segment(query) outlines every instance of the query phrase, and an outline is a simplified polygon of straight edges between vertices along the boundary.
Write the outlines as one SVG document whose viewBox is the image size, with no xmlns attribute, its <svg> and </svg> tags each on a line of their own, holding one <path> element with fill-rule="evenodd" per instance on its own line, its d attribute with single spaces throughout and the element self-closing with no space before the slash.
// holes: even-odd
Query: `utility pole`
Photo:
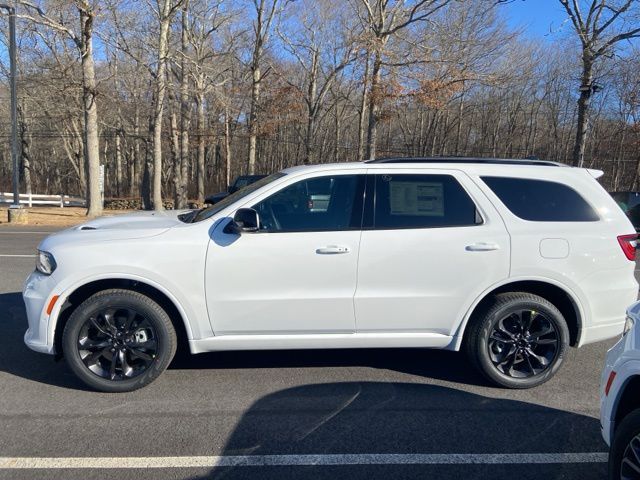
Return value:
<svg viewBox="0 0 640 480">
<path fill-rule="evenodd" d="M 16 14 L 15 7 L 7 4 L 0 4 L 0 8 L 7 10 L 9 15 L 9 46 L 10 68 L 11 126 L 12 157 L 13 179 L 12 185 L 13 189 L 13 202 L 11 209 L 20 209 L 19 196 L 19 169 L 18 154 L 17 101 L 17 88 L 16 84 L 17 80 L 16 41 Z M 21 224 L 21 220 L 26 221 L 19 211 L 12 214 L 10 209 L 9 218 L 10 222 L 14 220 Z"/>
</svg>

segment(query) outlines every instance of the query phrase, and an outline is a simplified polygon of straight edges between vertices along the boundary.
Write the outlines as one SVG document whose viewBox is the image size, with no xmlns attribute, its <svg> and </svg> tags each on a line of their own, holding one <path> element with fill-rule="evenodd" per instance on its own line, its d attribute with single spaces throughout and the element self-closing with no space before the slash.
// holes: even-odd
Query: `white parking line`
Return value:
<svg viewBox="0 0 640 480">
<path fill-rule="evenodd" d="M 365 465 L 448 465 L 471 464 L 564 464 L 603 463 L 607 461 L 607 453 L 591 452 L 593 453 L 530 453 L 508 454 L 359 454 L 281 455 L 217 456 L 142 457 L 0 457 L 0 469 L 122 469 L 145 468 L 186 468 L 231 467 L 298 466 L 342 466 Z"/>
</svg>

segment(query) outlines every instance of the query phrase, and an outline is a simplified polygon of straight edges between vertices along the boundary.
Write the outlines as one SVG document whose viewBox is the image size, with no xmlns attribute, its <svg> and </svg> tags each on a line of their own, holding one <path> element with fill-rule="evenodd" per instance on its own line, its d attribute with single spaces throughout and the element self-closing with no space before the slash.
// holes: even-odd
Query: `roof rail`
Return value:
<svg viewBox="0 0 640 480">
<path fill-rule="evenodd" d="M 408 163 L 461 163 L 484 164 L 524 165 L 545 166 L 568 166 L 562 163 L 533 159 L 510 159 L 488 158 L 466 157 L 391 157 L 389 158 L 378 158 L 364 161 L 364 163 L 371 164 L 385 164 Z"/>
</svg>

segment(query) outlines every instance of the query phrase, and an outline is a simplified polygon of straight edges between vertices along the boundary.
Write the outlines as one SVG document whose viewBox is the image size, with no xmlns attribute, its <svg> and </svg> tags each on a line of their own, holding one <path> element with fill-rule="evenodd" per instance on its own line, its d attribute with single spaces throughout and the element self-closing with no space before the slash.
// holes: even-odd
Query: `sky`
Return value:
<svg viewBox="0 0 640 480">
<path fill-rule="evenodd" d="M 545 38 L 551 41 L 560 34 L 566 33 L 572 27 L 565 21 L 567 17 L 566 13 L 558 0 L 513 0 L 512 2 L 504 6 L 510 25 L 524 28 L 526 35 L 532 37 Z"/>
</svg>

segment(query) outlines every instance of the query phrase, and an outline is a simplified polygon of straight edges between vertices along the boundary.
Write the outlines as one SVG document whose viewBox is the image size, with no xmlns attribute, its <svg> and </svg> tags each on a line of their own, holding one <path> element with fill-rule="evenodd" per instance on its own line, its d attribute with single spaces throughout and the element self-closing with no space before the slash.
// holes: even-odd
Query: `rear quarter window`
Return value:
<svg viewBox="0 0 640 480">
<path fill-rule="evenodd" d="M 590 222 L 599 220 L 597 213 L 578 192 L 566 185 L 552 181 L 507 177 L 497 177 L 483 176 L 482 179 L 487 185 L 513 214 L 522 219 L 530 221 L 565 222 Z"/>
</svg>

